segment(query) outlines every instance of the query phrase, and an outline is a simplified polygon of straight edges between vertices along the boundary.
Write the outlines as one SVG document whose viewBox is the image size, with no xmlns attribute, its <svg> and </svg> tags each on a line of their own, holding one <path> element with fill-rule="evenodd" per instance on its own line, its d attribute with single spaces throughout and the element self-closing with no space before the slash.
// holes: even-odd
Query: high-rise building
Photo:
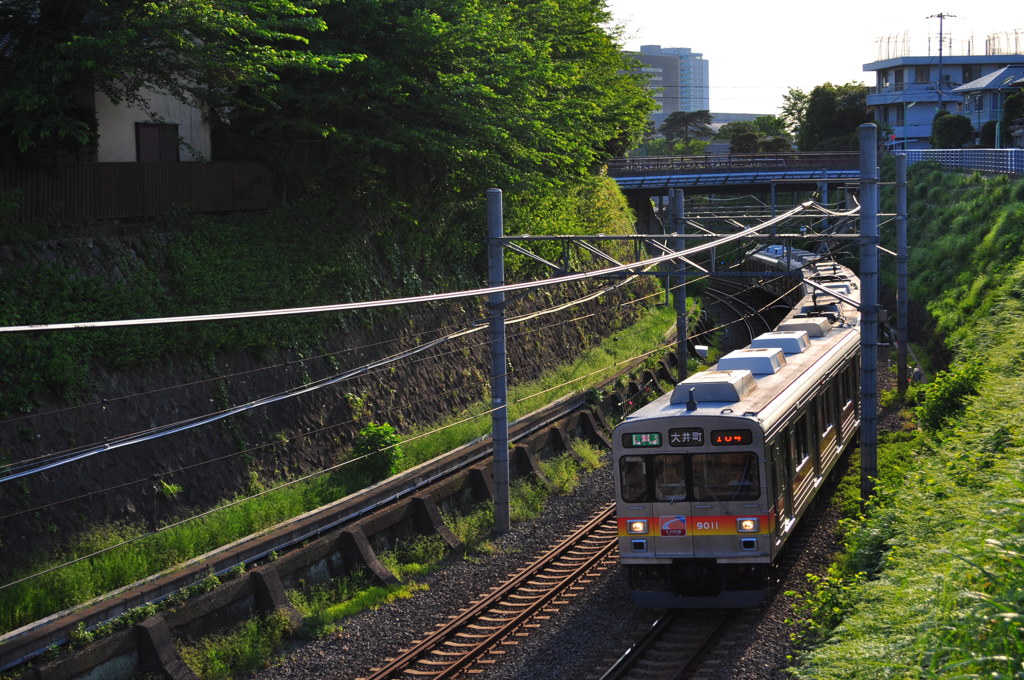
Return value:
<svg viewBox="0 0 1024 680">
<path fill-rule="evenodd" d="M 643 64 L 641 71 L 652 75 L 649 86 L 655 93 L 655 98 L 660 108 L 651 115 L 656 128 L 669 114 L 679 111 L 692 111 L 709 110 L 709 62 L 703 58 L 703 54 L 693 52 L 690 48 L 678 47 L 668 47 L 664 48 L 659 45 L 642 45 L 639 53 L 630 54 Z"/>
</svg>

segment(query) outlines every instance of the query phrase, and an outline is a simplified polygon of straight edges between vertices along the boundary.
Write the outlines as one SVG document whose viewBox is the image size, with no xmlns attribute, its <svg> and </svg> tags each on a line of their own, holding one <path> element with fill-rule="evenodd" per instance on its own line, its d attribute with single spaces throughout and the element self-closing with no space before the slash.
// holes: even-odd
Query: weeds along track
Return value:
<svg viewBox="0 0 1024 680">
<path fill-rule="evenodd" d="M 526 635 L 557 613 L 559 606 L 581 591 L 588 577 L 615 564 L 617 533 L 613 504 L 608 504 L 593 518 L 540 558 L 415 644 L 369 675 L 365 680 L 416 677 L 436 679 L 456 677 L 478 665 L 491 662 L 502 653 L 501 646 L 515 643 L 515 637 Z"/>
</svg>

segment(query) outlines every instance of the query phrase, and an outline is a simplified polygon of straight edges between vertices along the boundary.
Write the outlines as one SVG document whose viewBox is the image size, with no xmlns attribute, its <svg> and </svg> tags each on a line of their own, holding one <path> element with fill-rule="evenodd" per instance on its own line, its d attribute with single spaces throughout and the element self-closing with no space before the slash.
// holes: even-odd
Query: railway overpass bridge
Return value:
<svg viewBox="0 0 1024 680">
<path fill-rule="evenodd" d="M 682 189 L 687 195 L 702 194 L 729 194 L 744 193 L 768 195 L 774 211 L 778 192 L 815 191 L 822 197 L 822 202 L 828 202 L 831 190 L 856 186 L 859 180 L 859 152 L 794 152 L 766 154 L 734 154 L 664 157 L 637 157 L 612 159 L 608 164 L 608 175 L 616 180 L 638 218 L 638 231 L 649 233 L 659 230 L 645 228 L 653 218 L 651 197 L 667 196 L 672 189 Z"/>
</svg>

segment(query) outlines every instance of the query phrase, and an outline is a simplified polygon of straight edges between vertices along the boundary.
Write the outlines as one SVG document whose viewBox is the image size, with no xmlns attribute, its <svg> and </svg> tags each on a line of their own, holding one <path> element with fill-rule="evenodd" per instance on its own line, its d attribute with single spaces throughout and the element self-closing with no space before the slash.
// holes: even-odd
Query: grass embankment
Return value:
<svg viewBox="0 0 1024 680">
<path fill-rule="evenodd" d="M 122 543 L 126 545 L 0 590 L 0 626 L 5 632 L 164 570 L 199 555 L 340 498 L 361 488 L 362 480 L 346 474 L 345 466 L 332 473 L 297 483 L 280 486 L 270 492 L 254 482 L 249 494 L 262 494 L 248 500 L 239 497 L 206 516 L 149 534 L 138 527 L 108 527 L 83 537 L 68 555 L 34 569 L 33 574 Z M 674 321 L 674 310 L 652 307 L 640 322 L 582 355 L 570 366 L 562 367 L 539 382 L 516 386 L 510 390 L 510 418 L 515 419 L 550 401 L 596 383 L 662 344 L 664 334 Z M 408 442 L 402 445 L 402 469 L 411 467 L 489 431 L 491 418 L 482 404 L 459 421 L 464 421 L 428 434 L 408 433 Z"/>
<path fill-rule="evenodd" d="M 956 361 L 932 383 L 909 393 L 908 408 L 913 408 L 921 429 L 882 437 L 879 449 L 880 480 L 866 514 L 845 524 L 844 552 L 825 578 L 817 581 L 800 608 L 802 653 L 796 663 L 795 677 L 812 679 L 1024 677 L 1024 424 L 1019 415 L 1024 408 L 1024 261 L 1019 260 L 1024 236 L 1024 180 L 941 174 L 925 178 L 911 193 L 926 196 L 930 205 L 911 210 L 921 221 L 912 230 L 921 246 L 910 266 L 919 291 L 936 290 L 928 306 L 940 329 L 945 330 Z"/>
</svg>

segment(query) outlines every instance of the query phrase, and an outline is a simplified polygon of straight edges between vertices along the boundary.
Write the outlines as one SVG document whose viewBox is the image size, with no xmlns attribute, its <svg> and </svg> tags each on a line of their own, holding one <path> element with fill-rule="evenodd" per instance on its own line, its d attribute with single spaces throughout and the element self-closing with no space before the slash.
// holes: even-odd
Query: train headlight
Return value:
<svg viewBox="0 0 1024 680">
<path fill-rule="evenodd" d="M 754 517 L 754 518 L 749 517 L 747 518 L 737 518 L 736 522 L 737 532 L 742 533 L 755 533 L 759 531 L 759 518 Z"/>
<path fill-rule="evenodd" d="M 627 533 L 632 534 L 648 534 L 648 520 L 644 519 L 632 519 L 627 521 Z"/>
</svg>

